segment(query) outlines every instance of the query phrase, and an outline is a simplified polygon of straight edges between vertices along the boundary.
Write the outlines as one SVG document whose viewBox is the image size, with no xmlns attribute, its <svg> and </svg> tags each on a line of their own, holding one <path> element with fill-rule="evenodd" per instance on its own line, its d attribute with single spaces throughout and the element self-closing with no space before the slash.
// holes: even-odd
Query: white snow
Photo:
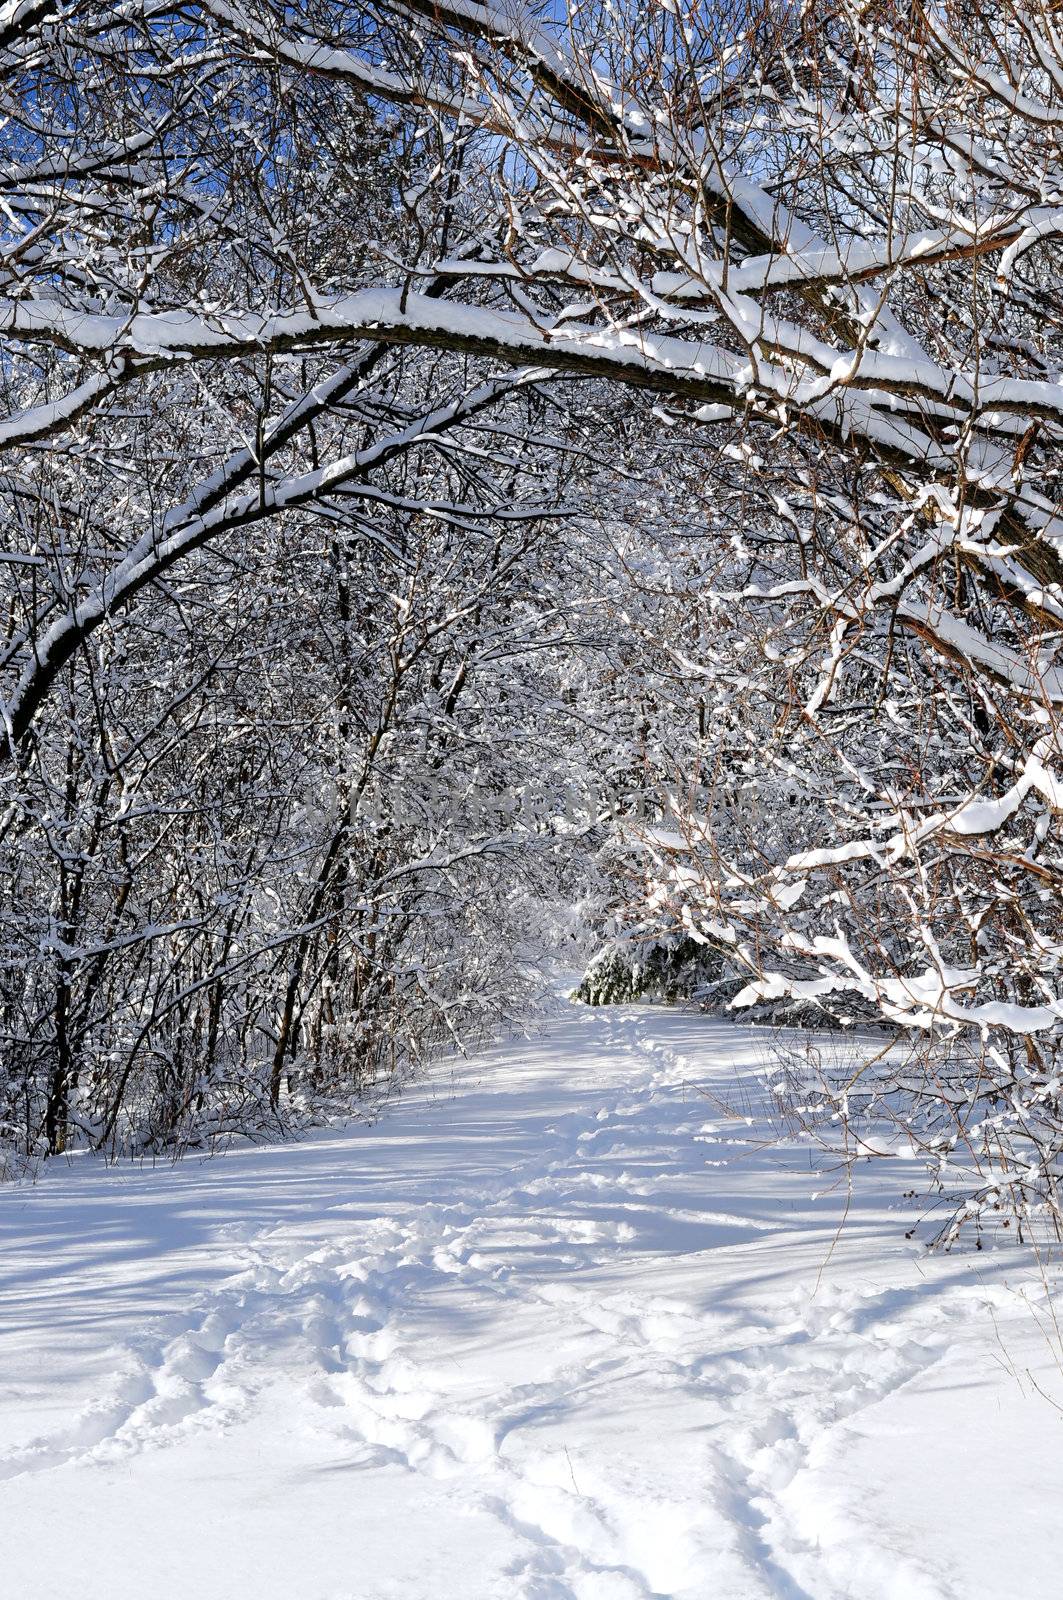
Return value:
<svg viewBox="0 0 1063 1600">
<path fill-rule="evenodd" d="M 805 1142 L 780 1142 L 764 1113 L 764 1081 L 775 1072 L 767 1034 L 677 1011 L 566 1007 L 541 1037 L 441 1071 L 367 1125 L 177 1166 L 108 1168 L 90 1157 L 51 1163 L 40 1182 L 0 1193 L 4 1309 L 0 1335 L 0 1497 L 5 1595 L 218 1600 L 692 1600 L 776 1596 L 791 1600 L 1005 1600 L 1057 1591 L 1063 1556 L 1063 1360 L 1040 1265 L 1022 1248 L 932 1257 L 904 1234 L 915 1219 L 900 1199 L 918 1172 L 908 1151 L 865 1165 L 851 1205 Z"/>
</svg>

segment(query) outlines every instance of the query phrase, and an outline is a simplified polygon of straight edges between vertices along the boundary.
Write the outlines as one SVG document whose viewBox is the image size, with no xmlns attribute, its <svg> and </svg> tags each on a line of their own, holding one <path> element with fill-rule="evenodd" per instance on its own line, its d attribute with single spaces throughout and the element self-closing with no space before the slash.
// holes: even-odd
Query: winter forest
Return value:
<svg viewBox="0 0 1063 1600">
<path fill-rule="evenodd" d="M 293 1565 L 154 1576 L 162 1599 L 302 1599 L 593 1600 L 974 1600 L 1048 1592 L 1063 1546 L 1045 1521 L 1012 1567 L 974 1498 L 965 1556 L 941 1544 L 946 1502 L 920 1491 L 875 1543 L 890 1448 L 916 1422 L 921 1375 L 1009 1387 L 988 1443 L 977 1398 L 922 1413 L 932 1480 L 1015 1468 L 1014 1503 L 1058 1504 L 1063 1357 L 1052 1279 L 1063 1213 L 1063 14 L 1053 0 L 9 0 L 0 5 L 0 1198 L 15 1284 L 67 1274 L 69 1299 L 17 1289 L 15 1343 L 0 1360 L 27 1416 L 0 1417 L 0 1503 L 33 1522 L 59 1472 L 97 1529 L 124 1540 L 149 1503 L 106 1493 L 116 1463 L 222 1449 L 268 1367 L 303 1441 L 310 1406 L 335 1449 L 367 1451 L 352 1498 L 375 1524 L 412 1518 L 407 1552 L 357 1540 L 359 1571 L 321 1539 Z M 491 1430 L 511 1402 L 556 1419 L 615 1349 L 642 1354 L 620 1387 L 650 1407 L 620 1440 L 594 1412 L 524 1430 L 508 1455 Z M 535 1358 L 491 1334 L 497 1387 L 469 1393 L 445 1366 L 505 1285 L 539 1329 Z M 782 1222 L 775 1298 L 740 1306 L 719 1246 L 759 1250 L 764 1295 Z M 204 1255 L 194 1318 L 176 1261 L 208 1214 L 241 1259 Z M 675 1406 L 714 1405 L 711 1464 L 679 1449 Z M 50 1324 L 55 1369 L 85 1391 L 61 1418 L 33 1355 Z M 490 1510 L 459 1535 L 435 1533 L 474 1478 Z M 278 1481 L 235 1528 L 250 1542 L 300 1538 L 255 1523 L 287 1498 Z M 132 1597 L 90 1561 L 65 1576 L 69 1594 Z M 119 1240 L 155 1240 L 114 1305 Z M 311 1498 L 330 1530 L 342 1519 L 337 1478 Z M 139 1271 L 154 1320 L 128 1333 Z M 78 1319 L 105 1283 L 99 1344 Z"/>
</svg>

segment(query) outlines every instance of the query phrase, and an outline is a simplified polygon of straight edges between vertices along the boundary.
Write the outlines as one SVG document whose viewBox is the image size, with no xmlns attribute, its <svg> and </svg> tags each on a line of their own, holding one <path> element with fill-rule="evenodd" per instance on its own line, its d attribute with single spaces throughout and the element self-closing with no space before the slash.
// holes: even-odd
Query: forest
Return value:
<svg viewBox="0 0 1063 1600">
<path fill-rule="evenodd" d="M 1063 34 L 1050 0 L 868 1 L 524 5 L 473 0 L 128 0 L 121 5 L 10 0 L 2 8 L 2 741 L 0 748 L 0 1137 L 11 1174 L 75 1147 L 117 1155 L 205 1147 L 224 1134 L 296 1130 L 451 1049 L 493 1038 L 526 1015 L 557 959 L 591 964 L 584 995 L 692 995 L 725 1014 L 876 1030 L 881 1060 L 817 1083 L 807 1114 L 836 1128 L 889 1119 L 919 1148 L 965 1218 L 1060 1215 L 1062 516 L 1060 505 Z"/>
<path fill-rule="evenodd" d="M 1063 0 L 0 0 L 0 1597 L 33 1600 L 1020 1600 L 1058 1593 L 1063 1565 L 1063 1321 Z"/>
</svg>

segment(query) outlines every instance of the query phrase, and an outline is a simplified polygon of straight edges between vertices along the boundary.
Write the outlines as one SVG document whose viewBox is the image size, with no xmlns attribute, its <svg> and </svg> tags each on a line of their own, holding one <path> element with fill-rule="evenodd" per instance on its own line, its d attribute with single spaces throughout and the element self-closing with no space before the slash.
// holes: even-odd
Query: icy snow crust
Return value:
<svg viewBox="0 0 1063 1600">
<path fill-rule="evenodd" d="M 971 1600 L 1056 1593 L 1063 1559 L 1062 1377 L 1043 1272 L 1023 1250 L 930 1259 L 903 1237 L 912 1219 L 899 1202 L 916 1171 L 903 1157 L 875 1163 L 848 1211 L 808 1145 L 778 1145 L 764 1115 L 758 1068 L 770 1066 L 768 1035 L 669 1010 L 566 1008 L 541 1039 L 507 1046 L 409 1093 L 374 1125 L 156 1170 L 53 1163 L 37 1186 L 0 1194 L 4 1311 L 0 1332 L 0 1501 L 6 1595 L 219 1600 L 650 1600 L 655 1597 Z"/>
</svg>

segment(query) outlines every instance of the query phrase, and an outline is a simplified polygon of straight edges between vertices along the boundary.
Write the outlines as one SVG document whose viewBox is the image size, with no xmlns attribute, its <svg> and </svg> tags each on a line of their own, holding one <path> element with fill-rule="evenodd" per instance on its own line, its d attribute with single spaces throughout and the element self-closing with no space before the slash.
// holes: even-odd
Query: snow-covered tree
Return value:
<svg viewBox="0 0 1063 1600">
<path fill-rule="evenodd" d="M 4 102 L 3 369 L 11 587 L 4 695 L 14 837 L 26 826 L 25 785 L 73 692 L 75 721 L 97 702 L 75 686 L 106 640 L 142 628 L 165 658 L 177 585 L 260 548 L 297 549 L 293 528 L 413 524 L 426 515 L 508 528 L 509 460 L 475 430 L 514 440 L 525 528 L 562 509 L 563 491 L 531 495 L 532 456 L 558 464 L 586 448 L 580 397 L 612 389 L 618 414 L 654 405 L 657 425 L 682 432 L 691 465 L 727 462 L 719 504 L 691 512 L 719 534 L 720 560 L 700 562 L 696 628 L 677 619 L 654 708 L 686 696 L 699 710 L 699 745 L 675 790 L 676 837 L 660 854 L 654 901 L 674 924 L 728 952 L 749 1001 L 773 997 L 868 1009 L 907 1030 L 985 1043 L 977 1064 L 954 1047 L 946 1077 L 913 1079 L 956 1124 L 936 1137 L 1020 1156 L 1015 1186 L 1052 1198 L 1060 1126 L 1053 1046 L 1059 1027 L 1059 629 L 1063 608 L 1056 454 L 1062 417 L 1058 307 L 1063 41 L 1049 0 L 916 4 L 596 4 L 544 8 L 426 0 L 359 4 L 205 0 L 180 7 L 8 4 L 0 13 Z M 614 513 L 638 530 L 638 496 L 619 486 Z M 602 423 L 598 456 L 610 450 L 621 415 Z M 672 758 L 653 736 L 654 784 Z M 34 827 L 62 813 L 33 802 Z"/>
</svg>

